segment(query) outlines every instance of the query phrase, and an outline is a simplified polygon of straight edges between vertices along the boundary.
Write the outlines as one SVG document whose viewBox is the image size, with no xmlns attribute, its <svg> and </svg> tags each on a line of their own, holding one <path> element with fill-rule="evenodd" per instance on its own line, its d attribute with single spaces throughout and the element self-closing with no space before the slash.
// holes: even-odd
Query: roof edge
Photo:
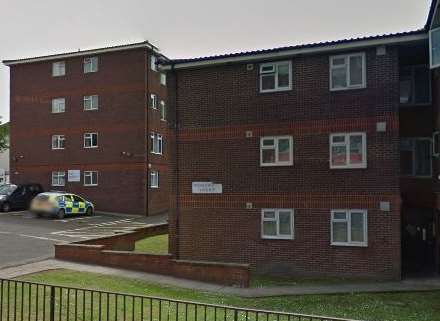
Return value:
<svg viewBox="0 0 440 321">
<path fill-rule="evenodd" d="M 222 64 L 261 60 L 273 58 L 280 58 L 302 54 L 310 54 L 324 52 L 328 52 L 340 50 L 348 50 L 374 46 L 406 43 L 428 39 L 428 33 L 423 29 L 403 33 L 359 38 L 301 45 L 264 50 L 254 51 L 197 58 L 183 59 L 172 59 L 167 63 L 163 63 L 163 70 L 180 69 Z"/>
<path fill-rule="evenodd" d="M 140 48 L 147 48 L 155 52 L 160 55 L 164 58 L 167 59 L 166 57 L 159 53 L 159 49 L 146 40 L 142 42 L 101 48 L 91 49 L 82 51 L 70 52 L 36 57 L 10 60 L 3 60 L 2 63 L 7 66 L 46 61 L 62 59 L 67 58 L 78 57 L 96 54 L 119 51 L 135 49 Z"/>
</svg>

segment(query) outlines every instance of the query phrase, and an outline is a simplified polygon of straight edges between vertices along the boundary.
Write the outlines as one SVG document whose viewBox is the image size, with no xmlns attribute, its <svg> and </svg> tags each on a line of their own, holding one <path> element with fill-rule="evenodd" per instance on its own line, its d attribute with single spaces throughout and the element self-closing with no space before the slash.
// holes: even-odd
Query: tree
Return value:
<svg viewBox="0 0 440 321">
<path fill-rule="evenodd" d="M 5 123 L 0 125 L 0 152 L 2 152 L 7 149 L 9 148 L 9 123 Z"/>
</svg>

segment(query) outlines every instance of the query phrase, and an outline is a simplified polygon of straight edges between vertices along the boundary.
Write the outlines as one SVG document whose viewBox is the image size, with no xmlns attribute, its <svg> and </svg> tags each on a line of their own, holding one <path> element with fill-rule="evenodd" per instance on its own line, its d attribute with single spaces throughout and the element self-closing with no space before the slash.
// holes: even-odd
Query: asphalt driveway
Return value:
<svg viewBox="0 0 440 321">
<path fill-rule="evenodd" d="M 54 253 L 54 244 L 88 239 L 97 237 L 113 235 L 119 233 L 124 232 L 153 223 L 165 222 L 166 216 L 143 217 L 101 214 L 97 214 L 91 217 L 83 216 L 68 218 L 61 220 L 42 218 L 38 218 L 30 212 L 24 211 L 22 212 L 0 213 L 0 268 L 28 263 L 53 257 Z"/>
</svg>

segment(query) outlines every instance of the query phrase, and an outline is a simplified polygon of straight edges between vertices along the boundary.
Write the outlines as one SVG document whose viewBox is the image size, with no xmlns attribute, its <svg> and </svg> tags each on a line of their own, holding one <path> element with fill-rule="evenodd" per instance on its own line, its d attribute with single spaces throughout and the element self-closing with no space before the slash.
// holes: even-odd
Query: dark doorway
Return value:
<svg viewBox="0 0 440 321">
<path fill-rule="evenodd" d="M 427 208 L 402 208 L 402 267 L 404 276 L 430 276 L 438 274 L 438 254 L 439 250 L 437 242 L 438 240 L 438 213 L 436 210 Z"/>
</svg>

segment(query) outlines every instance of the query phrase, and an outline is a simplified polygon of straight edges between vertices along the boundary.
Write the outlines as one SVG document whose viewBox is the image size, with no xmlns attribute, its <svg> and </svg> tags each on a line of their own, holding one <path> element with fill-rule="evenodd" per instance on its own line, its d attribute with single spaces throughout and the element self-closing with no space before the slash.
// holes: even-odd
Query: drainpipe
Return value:
<svg viewBox="0 0 440 321">
<path fill-rule="evenodd" d="M 145 153 L 144 161 L 144 174 L 146 178 L 144 182 L 144 193 L 145 197 L 144 206 L 144 210 L 145 216 L 149 216 L 148 200 L 149 202 L 149 169 L 148 165 L 149 159 L 148 143 L 149 139 L 149 119 L 148 115 L 149 111 L 149 94 L 150 96 L 149 88 L 149 84 L 150 66 L 148 58 L 149 58 L 149 52 L 147 49 L 146 60 L 146 72 L 144 73 L 145 81 L 144 79 L 146 93 L 144 99 L 146 106 L 144 114 L 144 122 L 145 126 L 144 139 L 144 155 Z M 153 50 L 151 54 L 155 52 Z"/>
<path fill-rule="evenodd" d="M 178 76 L 175 71 L 174 64 L 172 64 L 171 69 L 174 73 L 175 77 L 174 76 L 175 84 L 175 122 L 174 126 L 175 130 L 175 181 L 176 187 L 175 214 L 176 218 L 175 225 L 175 258 L 178 259 L 180 258 L 180 209 L 179 196 L 180 192 L 179 183 L 179 162 L 178 164 L 179 156 L 179 138 L 178 134 L 179 126 L 178 116 L 179 118 L 178 103 Z"/>
</svg>

